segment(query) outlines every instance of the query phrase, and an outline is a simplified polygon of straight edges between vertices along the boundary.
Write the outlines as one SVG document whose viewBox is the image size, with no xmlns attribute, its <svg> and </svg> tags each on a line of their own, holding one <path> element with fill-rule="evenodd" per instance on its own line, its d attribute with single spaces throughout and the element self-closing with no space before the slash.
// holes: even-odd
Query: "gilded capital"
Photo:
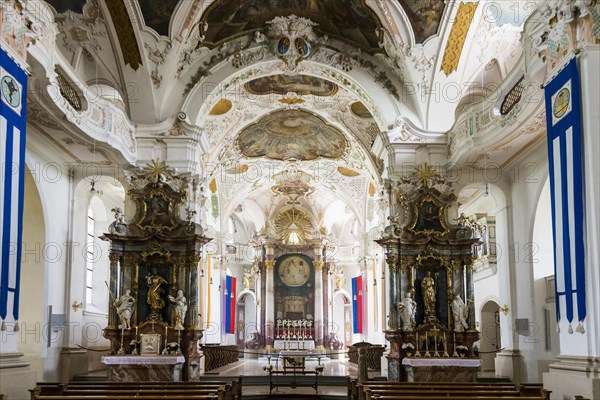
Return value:
<svg viewBox="0 0 600 400">
<path fill-rule="evenodd" d="M 397 271 L 398 267 L 398 256 L 396 255 L 389 255 L 386 257 L 386 261 L 391 271 Z"/>
<path fill-rule="evenodd" d="M 275 264 L 275 260 L 265 260 L 265 270 L 269 271 L 273 270 Z"/>
<path fill-rule="evenodd" d="M 314 261 L 313 264 L 315 268 L 315 270 L 320 271 L 323 269 L 324 263 L 323 261 Z"/>
</svg>

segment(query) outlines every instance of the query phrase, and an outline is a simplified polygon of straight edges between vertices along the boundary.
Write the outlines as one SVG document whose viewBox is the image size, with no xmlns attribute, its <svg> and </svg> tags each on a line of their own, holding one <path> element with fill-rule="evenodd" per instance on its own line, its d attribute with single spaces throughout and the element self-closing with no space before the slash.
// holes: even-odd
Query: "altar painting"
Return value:
<svg viewBox="0 0 600 400">
<path fill-rule="evenodd" d="M 275 294 L 276 302 L 275 307 L 276 319 L 291 320 L 300 320 L 302 319 L 313 320 L 314 316 L 314 270 L 311 259 L 307 256 L 299 254 L 281 256 L 277 262 L 275 272 Z"/>
</svg>

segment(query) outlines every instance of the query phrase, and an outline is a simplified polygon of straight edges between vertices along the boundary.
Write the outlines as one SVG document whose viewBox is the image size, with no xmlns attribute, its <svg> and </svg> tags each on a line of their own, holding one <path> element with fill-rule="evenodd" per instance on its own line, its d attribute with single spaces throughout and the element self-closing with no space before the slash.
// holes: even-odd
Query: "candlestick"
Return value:
<svg viewBox="0 0 600 400">
<path fill-rule="evenodd" d="M 458 357 L 458 354 L 456 350 L 456 342 L 455 333 L 453 333 L 453 345 L 454 351 L 452 357 Z"/>
<path fill-rule="evenodd" d="M 437 331 L 434 337 L 434 357 L 439 357 L 439 354 L 437 348 Z"/>
<path fill-rule="evenodd" d="M 443 357 L 449 357 L 449 355 L 447 351 L 447 344 L 446 337 L 446 333 L 444 332 L 443 336 L 444 350 Z"/>
<path fill-rule="evenodd" d="M 419 337 L 418 332 L 415 333 L 416 337 L 416 348 L 415 357 L 420 357 L 420 347 L 421 349 L 419 342 Z"/>
<path fill-rule="evenodd" d="M 121 331 L 121 335 L 120 348 L 117 353 L 118 354 L 124 354 L 123 340 L 124 338 L 124 328 L 122 325 Z"/>
<path fill-rule="evenodd" d="M 428 333 L 427 330 L 425 335 L 426 339 L 426 350 L 425 357 L 430 357 L 430 353 L 428 351 Z"/>
</svg>

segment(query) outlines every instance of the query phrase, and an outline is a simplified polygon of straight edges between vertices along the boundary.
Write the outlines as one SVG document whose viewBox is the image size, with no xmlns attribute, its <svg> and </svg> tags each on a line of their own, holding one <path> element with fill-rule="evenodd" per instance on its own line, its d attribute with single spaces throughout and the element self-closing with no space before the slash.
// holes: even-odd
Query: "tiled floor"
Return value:
<svg viewBox="0 0 600 400">
<path fill-rule="evenodd" d="M 266 375 L 263 367 L 267 365 L 268 361 L 266 357 L 259 357 L 261 358 L 246 360 L 242 359 L 237 362 L 215 370 L 209 371 L 209 374 L 214 374 L 230 376 L 235 376 L 239 375 L 246 376 L 255 376 Z M 325 367 L 322 375 L 329 376 L 339 376 L 344 377 L 348 375 L 352 376 L 357 375 L 357 369 L 356 365 L 349 363 L 345 360 L 331 360 L 327 359 L 320 362 Z M 317 360 L 307 360 L 305 366 L 305 370 L 313 372 L 317 364 Z M 274 369 L 282 369 L 282 362 L 271 358 L 270 362 Z"/>
</svg>

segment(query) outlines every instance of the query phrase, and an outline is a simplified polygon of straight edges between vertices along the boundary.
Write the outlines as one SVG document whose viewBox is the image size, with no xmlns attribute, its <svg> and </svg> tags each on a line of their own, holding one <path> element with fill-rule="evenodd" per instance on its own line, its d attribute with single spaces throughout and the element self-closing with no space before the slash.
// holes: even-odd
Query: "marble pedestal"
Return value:
<svg viewBox="0 0 600 400">
<path fill-rule="evenodd" d="M 482 362 L 478 359 L 465 359 L 443 358 L 439 359 L 423 358 L 403 358 L 402 363 L 408 382 L 475 382 L 477 376 L 477 372 Z"/>
<path fill-rule="evenodd" d="M 177 382 L 182 380 L 182 368 L 186 358 L 182 356 L 128 356 L 108 356 L 102 357 L 102 363 L 107 365 L 109 369 L 109 380 L 119 382 L 154 381 L 170 381 Z"/>
</svg>

